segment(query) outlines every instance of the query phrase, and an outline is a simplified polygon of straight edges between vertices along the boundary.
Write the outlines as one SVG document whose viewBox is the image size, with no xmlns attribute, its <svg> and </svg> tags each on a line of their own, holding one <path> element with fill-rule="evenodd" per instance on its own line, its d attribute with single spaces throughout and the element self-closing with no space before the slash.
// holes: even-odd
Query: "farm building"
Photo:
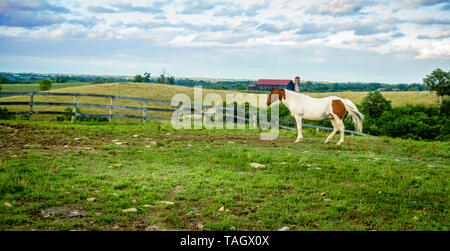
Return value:
<svg viewBox="0 0 450 251">
<path fill-rule="evenodd" d="M 286 89 L 294 91 L 296 86 L 292 80 L 287 80 L 267 79 L 259 79 L 256 83 L 255 85 L 250 85 L 248 86 L 248 90 L 269 91 L 273 88 L 284 89 Z M 300 78 L 296 76 L 296 84 L 300 82 Z"/>
</svg>

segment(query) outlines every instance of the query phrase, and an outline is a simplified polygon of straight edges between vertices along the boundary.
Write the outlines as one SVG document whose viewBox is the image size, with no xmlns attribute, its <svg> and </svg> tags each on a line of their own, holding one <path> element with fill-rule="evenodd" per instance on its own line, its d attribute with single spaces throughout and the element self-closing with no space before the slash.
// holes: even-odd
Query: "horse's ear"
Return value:
<svg viewBox="0 0 450 251">
<path fill-rule="evenodd" d="M 271 91 L 275 90 L 274 89 L 274 87 L 271 87 Z"/>
</svg>

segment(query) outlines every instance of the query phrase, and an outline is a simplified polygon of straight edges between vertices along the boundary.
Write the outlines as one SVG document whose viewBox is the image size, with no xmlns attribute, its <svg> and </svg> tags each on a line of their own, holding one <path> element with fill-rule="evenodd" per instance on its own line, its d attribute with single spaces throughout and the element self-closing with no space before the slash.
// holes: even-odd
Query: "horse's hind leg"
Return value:
<svg viewBox="0 0 450 251">
<path fill-rule="evenodd" d="M 341 145 L 344 141 L 344 134 L 345 128 L 344 124 L 342 120 L 338 118 L 335 119 L 339 127 L 340 133 L 340 141 L 335 145 Z"/>
<path fill-rule="evenodd" d="M 339 129 L 339 125 L 338 124 L 334 118 L 330 118 L 330 120 L 332 124 L 334 129 L 330 135 L 328 137 L 325 142 L 325 144 L 329 143 L 329 142 L 334 135 L 336 134 Z"/>
<path fill-rule="evenodd" d="M 297 139 L 293 142 L 296 143 L 297 143 L 303 140 L 302 131 L 302 117 L 297 115 L 295 115 L 295 117 L 297 125 L 298 134 Z"/>
</svg>

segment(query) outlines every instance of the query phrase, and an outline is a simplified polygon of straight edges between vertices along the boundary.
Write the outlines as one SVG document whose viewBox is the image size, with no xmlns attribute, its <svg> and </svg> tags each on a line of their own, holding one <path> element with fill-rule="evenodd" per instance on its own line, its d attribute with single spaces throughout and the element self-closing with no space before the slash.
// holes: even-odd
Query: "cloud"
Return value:
<svg viewBox="0 0 450 251">
<path fill-rule="evenodd" d="M 22 11 L 45 11 L 45 10 L 53 12 L 62 13 L 66 13 L 70 12 L 70 10 L 62 6 L 53 5 L 49 3 L 45 0 L 30 0 L 20 1 L 4 0 L 0 2 L 0 13 L 8 13 Z"/>
<path fill-rule="evenodd" d="M 121 13 L 132 12 L 153 13 L 161 13 L 163 12 L 162 7 L 166 4 L 170 3 L 170 1 L 165 1 L 167 2 L 155 2 L 151 5 L 145 6 L 136 6 L 131 3 L 119 3 L 111 4 L 111 8 L 109 8 L 101 6 L 88 6 L 87 9 L 89 12 L 98 13 Z"/>
<path fill-rule="evenodd" d="M 181 12 L 181 14 L 200 14 L 204 12 L 205 11 L 210 10 L 215 8 L 215 5 L 207 1 L 199 0 L 191 0 L 185 4 L 184 8 Z"/>
<path fill-rule="evenodd" d="M 403 5 L 407 7 L 411 7 L 415 8 L 423 6 L 431 6 L 440 4 L 444 3 L 448 3 L 448 0 L 405 0 L 403 4 Z"/>
<path fill-rule="evenodd" d="M 162 7 L 163 6 L 163 2 L 155 2 L 153 5 L 149 6 L 134 6 L 133 4 L 129 3 L 120 3 L 110 5 L 118 9 L 118 12 L 134 12 L 153 13 L 158 13 L 162 12 L 161 6 Z"/>
<path fill-rule="evenodd" d="M 420 18 L 413 18 L 408 21 L 411 22 L 418 24 L 425 25 L 449 25 L 450 23 L 450 19 L 446 18 L 447 19 L 441 19 L 428 17 L 424 17 Z"/>
<path fill-rule="evenodd" d="M 13 1 L 7 0 L 0 3 L 0 26 L 4 26 L 21 27 L 29 28 L 41 26 L 46 26 L 63 23 L 66 19 L 59 15 L 61 13 L 66 13 L 71 12 L 67 8 L 50 4 L 44 0 Z"/>
<path fill-rule="evenodd" d="M 435 32 L 425 35 L 419 35 L 418 34 L 417 39 L 438 39 L 449 38 L 450 36 L 450 31 L 448 30 L 444 31 L 439 31 Z"/>
<path fill-rule="evenodd" d="M 20 27 L 29 28 L 41 26 L 47 26 L 55 24 L 62 24 L 66 19 L 58 15 L 54 15 L 50 13 L 46 12 L 40 12 L 20 11 L 10 13 L 0 13 L 0 26 L 7 26 Z"/>
<path fill-rule="evenodd" d="M 321 1 L 312 5 L 312 6 L 308 8 L 307 12 L 313 14 L 330 15 L 334 16 L 349 15 L 353 15 L 357 13 L 366 5 L 366 1 L 360 0 L 332 0 L 330 1 Z"/>
<path fill-rule="evenodd" d="M 99 6 L 88 6 L 87 10 L 90 12 L 97 13 L 116 13 L 116 10 L 109 8 L 107 8 Z"/>
<path fill-rule="evenodd" d="M 233 6 L 227 6 L 220 9 L 214 12 L 214 16 L 219 17 L 223 16 L 228 17 L 233 17 L 240 16 L 244 15 L 245 11 L 241 6 L 231 5 Z"/>
<path fill-rule="evenodd" d="M 279 33 L 283 31 L 282 29 L 278 28 L 275 26 L 269 23 L 264 23 L 260 25 L 257 28 L 257 30 L 262 31 L 264 31 L 272 33 Z"/>
<path fill-rule="evenodd" d="M 99 19 L 95 17 L 86 17 L 82 18 L 74 19 L 68 21 L 68 23 L 74 24 L 81 25 L 88 28 L 92 28 L 93 27 L 102 21 L 103 21 L 103 19 Z"/>
<path fill-rule="evenodd" d="M 252 17 L 258 14 L 262 10 L 266 9 L 269 5 L 270 2 L 266 0 L 262 3 L 258 4 L 253 4 L 245 8 L 243 6 L 235 4 L 230 4 L 226 3 L 223 8 L 219 9 L 214 12 L 214 16 L 220 17 L 223 16 L 228 17 L 245 16 Z"/>
<path fill-rule="evenodd" d="M 382 24 L 373 23 L 369 24 L 363 25 L 355 29 L 355 30 L 354 34 L 360 36 L 372 35 L 382 33 L 387 33 L 395 30 L 395 27 L 389 24 Z"/>
</svg>

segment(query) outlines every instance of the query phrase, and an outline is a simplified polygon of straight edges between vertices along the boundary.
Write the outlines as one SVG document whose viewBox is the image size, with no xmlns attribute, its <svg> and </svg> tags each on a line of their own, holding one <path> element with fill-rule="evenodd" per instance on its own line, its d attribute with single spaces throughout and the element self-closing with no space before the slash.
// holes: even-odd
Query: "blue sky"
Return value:
<svg viewBox="0 0 450 251">
<path fill-rule="evenodd" d="M 450 0 L 426 0 L 371 1 L 361 0 L 268 1 L 264 0 L 229 1 L 225 0 L 203 1 L 189 0 L 147 1 L 33 0 L 1 0 L 0 5 L 0 71 L 22 72 L 131 75 L 149 72 L 154 76 L 165 73 L 177 77 L 206 77 L 248 79 L 271 78 L 292 79 L 299 74 L 303 80 L 334 81 L 351 81 L 397 83 L 422 82 L 422 78 L 436 68 L 450 70 Z"/>
</svg>

